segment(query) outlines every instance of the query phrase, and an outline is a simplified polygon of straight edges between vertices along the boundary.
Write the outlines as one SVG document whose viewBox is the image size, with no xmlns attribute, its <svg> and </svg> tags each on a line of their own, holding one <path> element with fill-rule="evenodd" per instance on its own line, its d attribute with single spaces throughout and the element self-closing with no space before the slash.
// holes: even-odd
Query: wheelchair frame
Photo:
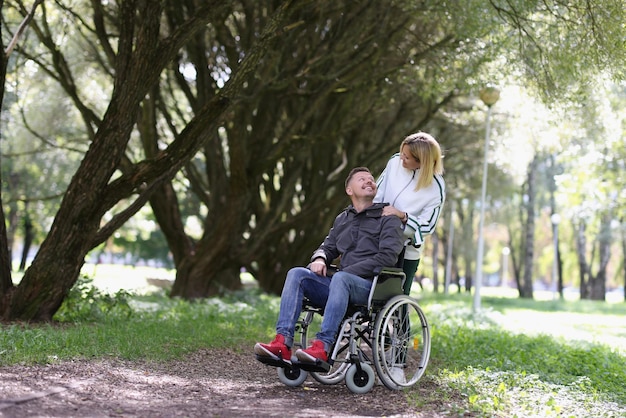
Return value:
<svg viewBox="0 0 626 418">
<path fill-rule="evenodd" d="M 336 384 L 344 381 L 349 389 L 355 393 L 368 393 L 374 385 L 377 377 L 388 389 L 397 390 L 412 386 L 421 378 L 428 364 L 430 353 L 430 331 L 425 315 L 414 298 L 404 294 L 403 289 L 405 275 L 401 268 L 385 268 L 374 278 L 368 301 L 367 306 L 350 306 L 340 328 L 334 345 L 329 355 L 328 363 L 319 361 L 315 364 L 298 362 L 297 358 L 293 355 L 291 366 L 283 365 L 277 368 L 279 380 L 288 386 L 295 387 L 301 385 L 309 374 L 321 384 Z M 323 310 L 312 306 L 305 301 L 300 319 L 297 324 L 293 350 L 308 347 L 309 329 L 316 314 L 323 315 Z"/>
</svg>

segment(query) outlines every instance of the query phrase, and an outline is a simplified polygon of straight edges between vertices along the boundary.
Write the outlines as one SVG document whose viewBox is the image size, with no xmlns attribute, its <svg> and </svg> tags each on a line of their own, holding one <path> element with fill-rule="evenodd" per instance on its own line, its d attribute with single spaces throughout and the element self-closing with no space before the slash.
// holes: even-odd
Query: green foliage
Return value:
<svg viewBox="0 0 626 418">
<path fill-rule="evenodd" d="M 151 230 L 141 229 L 132 225 L 128 228 L 124 228 L 114 237 L 113 242 L 123 253 L 132 253 L 133 263 L 139 260 L 150 260 L 157 261 L 169 268 L 174 268 L 173 263 L 170 256 L 170 252 L 161 229 Z"/>
<path fill-rule="evenodd" d="M 123 320 L 129 318 L 132 314 L 132 310 L 129 304 L 130 296 L 128 292 L 121 290 L 112 295 L 102 291 L 93 285 L 93 279 L 82 275 L 71 289 L 68 295 L 64 300 L 62 305 L 53 318 L 60 322 L 94 322 L 98 321 L 119 319 Z"/>
</svg>

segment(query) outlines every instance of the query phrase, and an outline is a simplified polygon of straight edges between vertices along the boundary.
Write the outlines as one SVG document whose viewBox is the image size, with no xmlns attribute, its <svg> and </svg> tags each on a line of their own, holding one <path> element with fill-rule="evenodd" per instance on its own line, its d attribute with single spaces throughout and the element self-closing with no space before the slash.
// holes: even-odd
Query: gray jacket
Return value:
<svg viewBox="0 0 626 418">
<path fill-rule="evenodd" d="M 340 257 L 339 270 L 347 272 L 371 280 L 383 267 L 390 267 L 396 265 L 398 256 L 403 248 L 404 242 L 402 224 L 401 220 L 395 216 L 382 216 L 382 209 L 388 203 L 376 203 L 358 214 L 352 204 L 337 216 L 329 233 L 322 244 L 314 253 L 310 261 L 322 257 L 328 265 L 338 257 Z"/>
</svg>

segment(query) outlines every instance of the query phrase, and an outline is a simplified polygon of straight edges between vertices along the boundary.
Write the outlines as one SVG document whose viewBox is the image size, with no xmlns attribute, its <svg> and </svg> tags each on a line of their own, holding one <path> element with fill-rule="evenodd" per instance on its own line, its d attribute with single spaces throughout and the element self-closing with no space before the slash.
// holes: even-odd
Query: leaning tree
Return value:
<svg viewBox="0 0 626 418">
<path fill-rule="evenodd" d="M 182 46 L 207 27 L 211 21 L 220 19 L 228 10 L 230 5 L 221 1 L 207 2 L 179 26 L 169 27 L 163 21 L 164 9 L 175 6 L 173 2 L 148 2 L 129 0 L 118 4 L 93 2 L 91 29 L 105 37 L 101 40 L 112 62 L 113 86 L 110 102 L 104 114 L 100 116 L 81 106 L 81 100 L 72 84 L 68 85 L 87 125 L 94 127 L 89 147 L 65 194 L 51 228 L 32 263 L 17 286 L 12 285 L 10 277 L 3 276 L 0 298 L 0 315 L 4 320 L 50 320 L 77 279 L 87 253 L 105 240 L 143 205 L 162 183 L 171 179 L 205 142 L 222 117 L 238 99 L 243 86 L 254 74 L 256 66 L 276 37 L 288 35 L 285 22 L 298 1 L 283 1 L 271 13 L 272 17 L 258 34 L 256 43 L 240 57 L 238 72 L 232 73 L 218 94 L 205 103 L 177 138 L 151 158 L 131 163 L 124 153 L 134 130 L 141 103 L 159 81 L 163 70 L 175 59 Z M 60 48 L 47 46 L 46 54 L 32 56 L 45 66 L 71 75 L 59 81 L 72 81 L 71 63 L 63 58 Z M 41 6 L 42 18 L 31 23 L 31 30 L 35 31 L 43 44 L 56 41 L 46 20 L 47 6 L 44 2 Z M 115 14 L 120 28 L 113 39 L 100 32 L 104 18 Z M 105 214 L 121 202 L 127 204 L 117 209 L 108 222 L 103 222 Z"/>
</svg>

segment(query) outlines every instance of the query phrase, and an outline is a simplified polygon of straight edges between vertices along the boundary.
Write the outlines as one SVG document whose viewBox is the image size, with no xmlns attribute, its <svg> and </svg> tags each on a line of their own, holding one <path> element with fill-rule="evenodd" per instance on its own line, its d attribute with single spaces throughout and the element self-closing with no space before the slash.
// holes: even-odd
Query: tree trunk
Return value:
<svg viewBox="0 0 626 418">
<path fill-rule="evenodd" d="M 13 263 L 13 249 L 15 245 L 15 238 L 20 225 L 20 200 L 14 200 L 6 203 L 7 211 L 5 214 L 6 218 L 5 219 L 7 231 L 7 240 L 9 259 Z M 11 173 L 5 183 L 7 187 L 9 194 L 15 194 L 18 190 L 21 176 L 15 173 Z M 24 201 L 24 205 L 27 205 L 27 201 Z"/>
<path fill-rule="evenodd" d="M 514 279 L 519 293 L 521 293 L 520 289 L 522 288 L 522 275 L 524 264 L 523 264 L 525 244 L 525 240 L 526 238 L 524 233 L 525 219 L 525 214 L 523 208 L 523 204 L 520 204 L 517 213 L 519 225 L 519 236 L 516 235 L 511 227 L 507 225 L 508 234 L 509 238 L 508 245 L 510 249 L 510 257 Z M 520 195 L 520 202 L 524 201 L 523 197 L 525 192 L 525 188 L 527 185 L 523 184 Z M 515 241 L 517 237 L 519 238 L 517 244 Z"/>
<path fill-rule="evenodd" d="M 223 294 L 226 291 L 236 290 L 241 288 L 240 271 L 238 267 L 233 265 L 227 266 L 220 262 L 227 259 L 221 255 L 216 247 L 210 253 L 204 254 L 200 252 L 189 256 L 183 259 L 179 264 L 176 271 L 176 279 L 170 293 L 172 297 L 181 297 L 185 299 L 190 300 Z"/>
<path fill-rule="evenodd" d="M 457 288 L 457 293 L 461 293 L 460 278 L 459 272 L 458 263 L 456 255 L 454 256 L 453 257 L 452 265 L 451 280 L 451 284 L 456 284 Z"/>
<path fill-rule="evenodd" d="M 25 207 L 24 226 L 24 243 L 19 267 L 19 271 L 24 271 L 27 261 L 28 254 L 30 250 L 33 240 L 33 226 L 28 213 L 28 206 L 26 203 Z"/>
<path fill-rule="evenodd" d="M 606 300 L 606 289 L 607 269 L 611 256 L 611 243 L 612 245 L 611 223 L 612 217 L 610 213 L 606 213 L 601 216 L 600 223 L 600 231 L 597 240 L 599 261 L 598 264 L 598 271 L 590 279 L 590 292 L 589 296 L 591 300 Z"/>
<path fill-rule="evenodd" d="M 473 225 L 473 218 L 474 210 L 473 205 L 459 205 L 457 211 L 461 228 L 460 246 L 464 267 L 465 285 L 465 291 L 469 293 L 471 290 L 473 282 L 473 261 L 475 261 L 475 254 L 473 251 L 473 238 L 474 234 Z M 463 210 L 467 207 L 467 213 Z M 461 291 L 461 287 L 459 285 L 459 292 Z"/>
<path fill-rule="evenodd" d="M 143 67 L 147 64 L 136 61 L 146 50 L 138 51 L 133 58 L 134 16 L 137 12 L 134 2 L 128 1 L 121 8 L 122 29 L 120 36 L 120 50 L 118 54 L 117 81 L 109 108 L 91 145 L 67 190 L 49 233 L 32 263 L 3 313 L 4 319 L 35 320 L 50 320 L 77 279 L 84 262 L 85 255 L 90 250 L 104 214 L 111 207 L 107 205 L 117 201 L 125 195 L 112 196 L 108 194 L 110 179 L 119 165 L 133 126 L 141 97 L 145 94 L 146 87 L 141 85 L 138 78 L 144 77 L 143 82 L 153 83 L 158 78 L 158 72 L 151 75 Z M 144 28 L 153 28 L 159 24 L 160 6 L 146 8 L 142 14 L 145 24 Z M 153 44 L 154 39 L 146 39 L 147 43 L 142 46 L 148 50 Z"/>
<path fill-rule="evenodd" d="M 2 205 L 1 192 L 0 195 L 0 295 L 8 295 L 13 286 L 12 279 L 11 262 L 8 250 L 7 236 L 6 232 L 4 212 L 2 209 Z"/>
<path fill-rule="evenodd" d="M 579 269 L 580 290 L 580 299 L 587 299 L 590 292 L 588 286 L 587 278 L 590 275 L 589 266 L 586 259 L 587 246 L 586 239 L 586 223 L 581 219 L 578 224 L 574 224 L 574 230 L 576 234 L 576 250 Z"/>
<path fill-rule="evenodd" d="M 599 301 L 606 301 L 606 269 L 598 271 L 595 275 L 590 276 L 590 286 L 589 299 Z"/>
<path fill-rule="evenodd" d="M 9 251 L 6 226 L 6 222 L 2 197 L 2 188 L 0 187 L 0 296 L 7 295 L 13 286 L 12 279 L 11 257 Z M 8 58 L 4 52 L 4 37 L 0 35 L 0 113 L 4 106 L 2 106 L 5 90 L 5 83 Z M 3 10 L 3 0 L 0 0 L 0 10 Z M 2 26 L 0 23 L 0 34 L 3 35 Z M 2 176 L 0 171 L 0 185 L 2 184 Z M 0 308 L 2 307 L 0 302 Z"/>
<path fill-rule="evenodd" d="M 535 173 L 537 165 L 537 160 L 535 156 L 529 166 L 527 177 L 527 190 L 526 217 L 526 223 L 524 227 L 524 245 L 523 249 L 524 253 L 523 261 L 524 267 L 523 276 L 519 289 L 520 297 L 525 298 L 533 298 L 533 275 L 534 271 L 533 267 L 534 257 L 534 239 L 535 217 L 535 202 L 536 198 L 535 181 Z"/>
<path fill-rule="evenodd" d="M 520 275 L 521 268 L 521 264 L 518 260 L 517 253 L 514 249 L 519 248 L 514 245 L 511 229 L 507 228 L 509 232 L 509 238 L 508 245 L 511 250 L 510 253 L 510 257 L 511 269 L 513 274 L 513 278 L 515 281 L 517 289 L 519 290 L 521 286 L 520 280 L 521 274 Z"/>
<path fill-rule="evenodd" d="M 241 60 L 238 71 L 232 74 L 219 95 L 202 108 L 177 139 L 152 159 L 141 162 L 130 169 L 125 167 L 123 175 L 111 181 L 114 172 L 123 168 L 124 153 L 137 117 L 140 103 L 159 79 L 162 70 L 176 54 L 189 35 L 204 29 L 211 13 L 206 7 L 178 31 L 173 32 L 170 38 L 160 40 L 161 2 L 138 2 L 129 0 L 120 3 L 120 26 L 114 88 L 110 104 L 86 155 L 67 190 L 51 228 L 38 253 L 10 299 L 6 294 L 0 302 L 0 316 L 6 320 L 50 320 L 77 279 L 87 252 L 106 240 L 112 233 L 143 206 L 157 187 L 170 180 L 181 167 L 194 156 L 213 130 L 226 110 L 232 106 L 233 101 L 265 52 L 270 41 L 281 32 L 277 30 L 285 15 L 290 2 L 285 2 L 260 35 L 258 44 Z M 100 224 L 105 213 L 123 199 L 137 193 L 136 198 L 125 210 L 116 214 L 110 222 L 101 228 Z"/>
<path fill-rule="evenodd" d="M 564 298 L 564 294 L 563 271 L 563 263 L 561 255 L 560 247 L 556 250 L 557 264 L 558 286 L 558 288 L 559 296 L 562 301 Z M 558 236 L 557 234 L 557 238 L 558 240 Z"/>
<path fill-rule="evenodd" d="M 551 215 L 557 214 L 557 211 L 555 195 L 557 187 L 555 177 L 558 173 L 556 163 L 555 154 L 550 154 L 548 159 L 550 163 L 549 166 L 550 168 L 549 173 L 550 173 L 548 181 L 549 181 L 548 187 L 549 191 L 550 211 Z M 558 244 L 559 240 L 558 236 L 559 232 L 558 223 L 553 229 L 555 236 L 553 237 L 556 243 L 554 256 L 557 267 L 556 271 L 557 277 L 557 290 L 560 296 L 560 299 L 563 299 L 563 288 L 562 265 L 561 255 Z"/>
<path fill-rule="evenodd" d="M 176 279 L 171 291 L 171 295 L 191 299 L 206 297 L 220 294 L 225 290 L 235 290 L 242 286 L 239 278 L 240 264 L 235 264 L 238 240 L 232 233 L 242 221 L 241 217 L 242 211 L 237 209 L 245 206 L 243 202 L 245 195 L 236 190 L 232 192 L 238 196 L 231 196 L 228 200 L 229 206 L 225 207 L 219 222 L 210 234 L 206 234 L 197 244 L 193 253 L 186 256 L 177 264 Z"/>
</svg>

